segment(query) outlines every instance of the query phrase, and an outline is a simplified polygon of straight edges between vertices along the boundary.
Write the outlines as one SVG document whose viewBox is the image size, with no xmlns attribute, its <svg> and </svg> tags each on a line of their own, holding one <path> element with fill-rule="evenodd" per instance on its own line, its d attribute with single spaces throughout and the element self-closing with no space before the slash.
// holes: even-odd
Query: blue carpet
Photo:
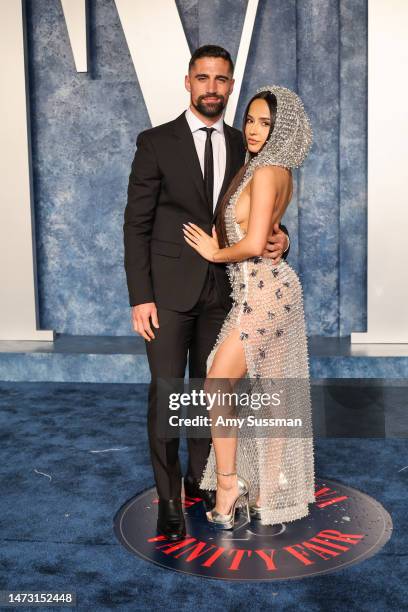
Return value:
<svg viewBox="0 0 408 612">
<path fill-rule="evenodd" d="M 49 591 L 76 590 L 79 610 L 205 610 L 239 610 L 249 607 L 254 611 L 274 608 L 280 610 L 406 610 L 407 500 L 406 487 L 408 469 L 407 439 L 319 438 L 315 440 L 316 471 L 319 476 L 335 479 L 365 492 L 381 502 L 393 517 L 394 529 L 391 539 L 377 555 L 363 562 L 332 574 L 291 581 L 255 583 L 225 582 L 172 572 L 146 562 L 123 549 L 113 535 L 112 519 L 119 507 L 137 492 L 153 485 L 146 431 L 147 385 L 46 383 L 4 383 L 0 384 L 0 433 L 2 494 L 0 500 L 1 549 L 0 566 L 0 590 Z M 185 448 L 182 444 L 181 455 L 185 463 Z M 119 449 L 105 452 L 91 452 L 105 449 Z"/>
</svg>

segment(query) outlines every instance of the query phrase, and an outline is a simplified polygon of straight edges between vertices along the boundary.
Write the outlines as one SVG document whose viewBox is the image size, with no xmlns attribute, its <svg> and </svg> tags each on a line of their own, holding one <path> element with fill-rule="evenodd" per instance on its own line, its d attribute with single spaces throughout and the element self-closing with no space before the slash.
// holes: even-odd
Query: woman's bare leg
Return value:
<svg viewBox="0 0 408 612">
<path fill-rule="evenodd" d="M 221 344 L 215 355 L 205 383 L 206 391 L 212 393 L 220 392 L 229 393 L 233 391 L 234 380 L 242 378 L 247 370 L 244 350 L 239 336 L 241 331 L 235 328 Z M 220 428 L 214 429 L 213 443 L 216 459 L 217 471 L 228 474 L 236 471 L 236 458 L 237 440 L 236 433 L 230 429 L 227 437 L 220 437 Z M 237 475 L 227 476 L 217 475 L 216 510 L 223 514 L 229 514 L 232 504 L 238 493 Z M 213 422 L 217 415 L 231 413 L 225 406 L 213 407 L 212 414 Z"/>
</svg>

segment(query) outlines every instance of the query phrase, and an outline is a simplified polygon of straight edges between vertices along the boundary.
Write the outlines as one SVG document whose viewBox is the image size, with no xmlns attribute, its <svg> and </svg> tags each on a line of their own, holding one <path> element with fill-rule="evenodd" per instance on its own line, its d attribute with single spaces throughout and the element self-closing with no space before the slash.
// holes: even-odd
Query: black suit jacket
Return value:
<svg viewBox="0 0 408 612">
<path fill-rule="evenodd" d="M 224 194 L 236 172 L 244 164 L 245 150 L 241 132 L 223 123 L 226 146 L 226 172 L 214 213 L 206 200 L 203 177 L 192 134 L 183 111 L 178 118 L 165 124 L 141 132 L 137 139 L 137 149 L 133 160 L 129 179 L 127 204 L 124 216 L 124 258 L 130 306 L 153 301 L 159 307 L 183 312 L 192 308 L 197 301 L 203 288 L 209 266 L 213 266 L 218 293 L 227 310 L 231 307 L 231 288 L 224 264 L 215 264 L 207 261 L 185 242 L 182 226 L 190 220 L 210 235 Z"/>
</svg>

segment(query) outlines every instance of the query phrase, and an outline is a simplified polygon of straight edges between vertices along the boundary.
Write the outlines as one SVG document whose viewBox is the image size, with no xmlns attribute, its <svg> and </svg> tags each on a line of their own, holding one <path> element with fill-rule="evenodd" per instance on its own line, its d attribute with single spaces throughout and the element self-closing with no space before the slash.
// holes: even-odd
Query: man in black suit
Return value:
<svg viewBox="0 0 408 612">
<path fill-rule="evenodd" d="M 173 540 L 185 536 L 185 526 L 181 503 L 181 489 L 182 477 L 178 454 L 179 438 L 159 438 L 157 434 L 158 406 L 158 378 L 184 379 L 188 355 L 190 377 L 204 379 L 206 375 L 206 361 L 231 305 L 231 288 L 224 264 L 211 264 L 185 243 L 182 227 L 190 220 L 211 235 L 221 200 L 235 174 L 244 163 L 245 151 L 241 132 L 223 122 L 223 112 L 233 88 L 233 64 L 229 53 L 219 46 L 207 45 L 196 50 L 191 58 L 185 85 L 190 94 L 190 107 L 173 121 L 141 132 L 137 139 L 137 148 L 129 177 L 128 198 L 124 219 L 125 266 L 134 330 L 145 338 L 147 354 L 152 378 L 149 389 L 148 430 L 151 457 L 159 500 L 158 531 Z M 198 485 L 210 450 L 211 439 L 188 438 L 189 463 L 183 485 L 187 495 L 202 497 L 208 509 L 214 505 L 214 495 L 200 490 Z M 277 263 L 282 255 L 287 256 L 289 245 L 286 227 L 281 226 L 271 236 L 264 254 Z"/>
</svg>

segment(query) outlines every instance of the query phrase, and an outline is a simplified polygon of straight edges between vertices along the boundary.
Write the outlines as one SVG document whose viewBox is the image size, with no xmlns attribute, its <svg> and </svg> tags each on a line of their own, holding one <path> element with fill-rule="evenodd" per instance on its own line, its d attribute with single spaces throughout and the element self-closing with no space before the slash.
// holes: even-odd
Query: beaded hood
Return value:
<svg viewBox="0 0 408 612">
<path fill-rule="evenodd" d="M 245 161 L 249 163 L 245 173 L 245 178 L 253 174 L 256 167 L 268 165 L 278 165 L 288 168 L 295 168 L 301 166 L 307 155 L 312 144 L 313 136 L 309 118 L 305 110 L 301 99 L 296 93 L 285 87 L 272 85 L 259 88 L 256 93 L 268 91 L 276 96 L 277 104 L 275 124 L 272 133 L 259 153 L 251 159 L 249 152 L 247 152 Z"/>
</svg>

